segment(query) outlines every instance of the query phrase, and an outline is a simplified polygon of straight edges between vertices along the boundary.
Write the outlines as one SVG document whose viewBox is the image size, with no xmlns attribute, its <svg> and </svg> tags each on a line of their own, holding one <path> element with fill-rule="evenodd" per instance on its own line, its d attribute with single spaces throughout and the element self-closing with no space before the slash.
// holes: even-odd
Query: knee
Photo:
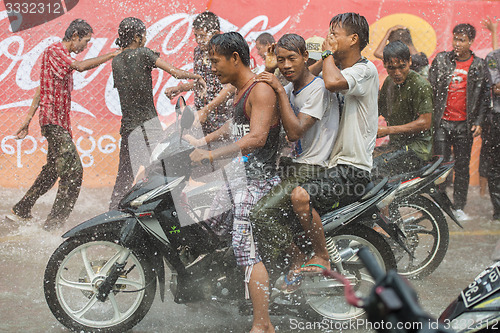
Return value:
<svg viewBox="0 0 500 333">
<path fill-rule="evenodd" d="M 292 206 L 293 204 L 294 209 L 303 206 L 308 205 L 310 200 L 310 197 L 307 191 L 303 188 L 299 186 L 292 191 L 291 196 Z"/>
</svg>

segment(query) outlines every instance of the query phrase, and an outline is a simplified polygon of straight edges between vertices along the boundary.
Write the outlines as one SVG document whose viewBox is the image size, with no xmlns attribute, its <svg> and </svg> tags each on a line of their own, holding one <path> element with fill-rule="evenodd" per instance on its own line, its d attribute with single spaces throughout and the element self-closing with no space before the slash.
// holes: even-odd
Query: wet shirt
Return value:
<svg viewBox="0 0 500 333">
<path fill-rule="evenodd" d="M 304 134 L 300 139 L 295 142 L 291 157 L 298 163 L 310 164 L 326 166 L 338 132 L 339 114 L 338 100 L 335 93 L 328 91 L 325 87 L 323 80 L 319 77 L 315 77 L 310 83 L 298 91 L 293 91 L 293 84 L 291 83 L 285 87 L 293 110 L 296 116 L 300 113 L 305 114 L 317 120 Z"/>
<path fill-rule="evenodd" d="M 410 69 L 414 70 L 416 72 L 426 78 L 428 77 L 429 67 L 429 62 L 427 57 L 425 53 L 421 52 L 411 55 L 412 65 L 411 63 Z"/>
<path fill-rule="evenodd" d="M 251 153 L 241 157 L 241 158 L 244 163 L 247 177 L 253 179 L 263 179 L 274 176 L 276 169 L 278 154 L 280 129 L 281 129 L 280 123 L 271 126 L 265 145 L 252 151 Z M 244 93 L 238 101 L 234 105 L 234 113 L 230 127 L 232 136 L 235 141 L 250 133 L 250 118 L 246 111 L 246 101 L 252 89 L 258 83 L 253 83 Z"/>
<path fill-rule="evenodd" d="M 40 93 L 39 118 L 40 126 L 49 125 L 49 124 L 61 126 L 71 134 L 70 110 L 71 108 L 71 92 L 73 88 L 73 78 L 72 74 L 73 70 L 70 66 L 75 60 L 61 42 L 50 45 L 43 53 L 42 58 L 40 81 Z"/>
<path fill-rule="evenodd" d="M 340 164 L 345 165 L 350 165 L 363 170 L 370 172 L 373 164 L 372 156 L 375 146 L 378 124 L 377 100 L 378 96 L 379 84 L 378 72 L 374 64 L 365 58 L 363 58 L 351 67 L 341 70 L 341 73 L 348 83 L 349 89 L 340 92 L 344 95 L 344 103 L 339 126 L 339 132 L 332 152 L 330 158 L 329 167 L 333 167 Z"/>
<path fill-rule="evenodd" d="M 128 133 L 138 126 L 149 120 L 157 117 L 157 112 L 155 108 L 153 97 L 153 92 L 152 77 L 151 73 L 160 54 L 145 47 L 133 49 L 125 49 L 113 59 L 112 64 L 114 85 L 117 89 L 119 94 L 122 114 L 120 133 Z"/>
<path fill-rule="evenodd" d="M 194 98 L 195 106 L 197 110 L 201 109 L 212 101 L 219 93 L 223 87 L 218 78 L 211 70 L 211 63 L 208 57 L 208 52 L 202 50 L 197 46 L 194 50 L 194 73 L 202 76 L 206 83 L 206 93 L 203 97 L 199 95 L 199 91 L 195 91 Z M 202 128 L 205 135 L 215 131 L 223 125 L 226 121 L 232 117 L 232 102 L 228 101 L 227 103 L 220 105 L 214 110 L 210 111 L 205 122 L 202 124 Z"/>
<path fill-rule="evenodd" d="M 467 120 L 466 103 L 467 92 L 466 92 L 468 72 L 474 58 L 472 55 L 468 60 L 464 61 L 456 60 L 456 67 L 452 75 L 448 90 L 448 96 L 445 110 L 442 119 L 450 121 L 463 121 Z"/>
<path fill-rule="evenodd" d="M 380 91 L 379 98 L 379 114 L 385 118 L 389 126 L 397 126 L 406 124 L 416 120 L 420 115 L 433 112 L 432 97 L 432 89 L 429 82 L 411 69 L 404 83 L 399 85 L 394 83 L 390 76 L 387 77 Z M 407 146 L 417 154 L 422 160 L 427 160 L 431 157 L 432 151 L 432 132 L 430 129 L 419 133 L 407 134 L 398 134 L 390 135 L 390 144 L 400 148 Z"/>
<path fill-rule="evenodd" d="M 499 84 L 500 82 L 500 48 L 489 53 L 486 58 L 486 62 L 488 67 L 488 71 L 490 76 L 490 81 L 492 85 Z M 493 104 L 493 113 L 500 114 L 500 95 L 492 94 Z"/>
</svg>

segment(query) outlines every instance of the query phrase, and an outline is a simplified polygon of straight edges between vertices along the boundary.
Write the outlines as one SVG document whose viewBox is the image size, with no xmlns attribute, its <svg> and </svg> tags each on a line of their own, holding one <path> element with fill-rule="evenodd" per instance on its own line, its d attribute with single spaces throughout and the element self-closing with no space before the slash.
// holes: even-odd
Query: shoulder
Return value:
<svg viewBox="0 0 500 333">
<path fill-rule="evenodd" d="M 377 76 L 378 78 L 378 72 L 375 66 L 372 62 L 365 58 L 360 61 L 356 63 L 352 66 L 342 70 L 343 75 L 344 74 L 355 74 L 356 76 L 367 77 L 372 77 Z"/>
<path fill-rule="evenodd" d="M 273 88 L 271 86 L 264 82 L 257 82 L 250 92 L 249 97 L 254 98 L 262 98 L 262 97 L 271 95 L 275 97 L 275 93 Z"/>
</svg>

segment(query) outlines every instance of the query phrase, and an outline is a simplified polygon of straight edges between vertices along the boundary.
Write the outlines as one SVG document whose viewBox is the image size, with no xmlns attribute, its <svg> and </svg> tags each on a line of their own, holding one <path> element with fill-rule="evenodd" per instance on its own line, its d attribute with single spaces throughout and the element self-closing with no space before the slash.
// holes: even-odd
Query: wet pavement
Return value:
<svg viewBox="0 0 500 333">
<path fill-rule="evenodd" d="M 44 268 L 51 254 L 62 242 L 60 235 L 71 227 L 106 210 L 111 189 L 90 189 L 84 188 L 76 205 L 70 220 L 64 228 L 50 233 L 42 230 L 43 218 L 48 214 L 55 195 L 54 189 L 41 199 L 34 208 L 35 221 L 27 225 L 18 226 L 11 222 L 3 220 L 3 216 L 9 212 L 11 206 L 24 195 L 24 190 L 16 189 L 0 189 L 0 332 L 63 332 L 67 331 L 52 315 L 45 301 L 42 284 Z M 492 208 L 488 197 L 480 198 L 478 188 L 470 188 L 469 201 L 465 211 L 473 219 L 463 223 L 465 229 L 461 229 L 449 220 L 450 236 L 449 249 L 442 264 L 431 275 L 420 280 L 410 281 L 417 291 L 423 308 L 434 316 L 439 315 L 446 307 L 472 280 L 480 272 L 491 263 L 491 255 L 500 236 L 500 222 L 491 221 Z M 134 328 L 132 332 L 184 332 L 188 333 L 201 332 L 248 332 L 251 326 L 251 317 L 240 316 L 234 307 L 221 308 L 211 304 L 178 305 L 174 303 L 167 289 L 167 296 L 164 304 L 157 296 L 151 309 L 144 319 Z M 337 329 L 306 329 L 315 323 L 297 318 L 272 316 L 278 332 L 333 332 Z M 366 326 L 356 330 L 344 330 L 344 332 L 367 332 Z"/>
</svg>

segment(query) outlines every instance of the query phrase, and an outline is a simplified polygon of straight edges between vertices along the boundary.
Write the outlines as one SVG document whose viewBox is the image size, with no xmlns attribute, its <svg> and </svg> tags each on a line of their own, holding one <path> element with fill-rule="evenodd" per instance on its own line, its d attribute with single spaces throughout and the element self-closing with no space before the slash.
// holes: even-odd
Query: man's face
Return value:
<svg viewBox="0 0 500 333">
<path fill-rule="evenodd" d="M 193 29 L 194 37 L 195 35 L 195 40 L 198 45 L 200 49 L 206 51 L 208 47 L 208 44 L 210 40 L 217 32 L 213 31 L 206 31 L 208 30 L 201 28 L 203 29 Z"/>
<path fill-rule="evenodd" d="M 333 41 L 335 41 L 337 45 L 336 49 L 333 50 L 334 58 L 340 56 L 350 49 L 351 45 L 353 42 L 353 34 L 349 34 L 339 23 L 335 25 L 331 25 L 329 33 Z"/>
<path fill-rule="evenodd" d="M 284 48 L 278 47 L 277 50 L 277 64 L 279 69 L 282 74 L 288 81 L 293 82 L 299 79 L 302 75 L 306 67 L 307 58 L 296 52 L 288 50 Z"/>
<path fill-rule="evenodd" d="M 72 40 L 73 44 L 72 52 L 77 54 L 82 52 L 87 46 L 92 36 L 92 32 L 87 35 L 81 38 L 75 33 L 73 36 Z"/>
<path fill-rule="evenodd" d="M 230 56 L 229 60 L 223 55 L 211 50 L 209 54 L 209 58 L 211 62 L 211 69 L 213 73 L 217 76 L 222 84 L 231 83 L 232 78 L 235 71 L 235 67 Z"/>
<path fill-rule="evenodd" d="M 391 58 L 389 62 L 383 62 L 388 74 L 396 84 L 400 84 L 404 83 L 410 71 L 411 60 L 409 61 L 404 61 L 400 59 L 395 58 Z"/>
<path fill-rule="evenodd" d="M 453 34 L 453 38 L 452 45 L 456 56 L 460 58 L 461 57 L 465 57 L 469 55 L 471 46 L 473 41 L 473 40 L 468 39 L 470 38 L 465 34 L 461 33 L 456 33 L 458 34 Z"/>
<path fill-rule="evenodd" d="M 264 60 L 265 60 L 266 55 L 268 46 L 270 45 L 266 44 L 263 44 L 259 42 L 256 42 L 255 46 L 257 50 L 259 56 Z"/>
</svg>

